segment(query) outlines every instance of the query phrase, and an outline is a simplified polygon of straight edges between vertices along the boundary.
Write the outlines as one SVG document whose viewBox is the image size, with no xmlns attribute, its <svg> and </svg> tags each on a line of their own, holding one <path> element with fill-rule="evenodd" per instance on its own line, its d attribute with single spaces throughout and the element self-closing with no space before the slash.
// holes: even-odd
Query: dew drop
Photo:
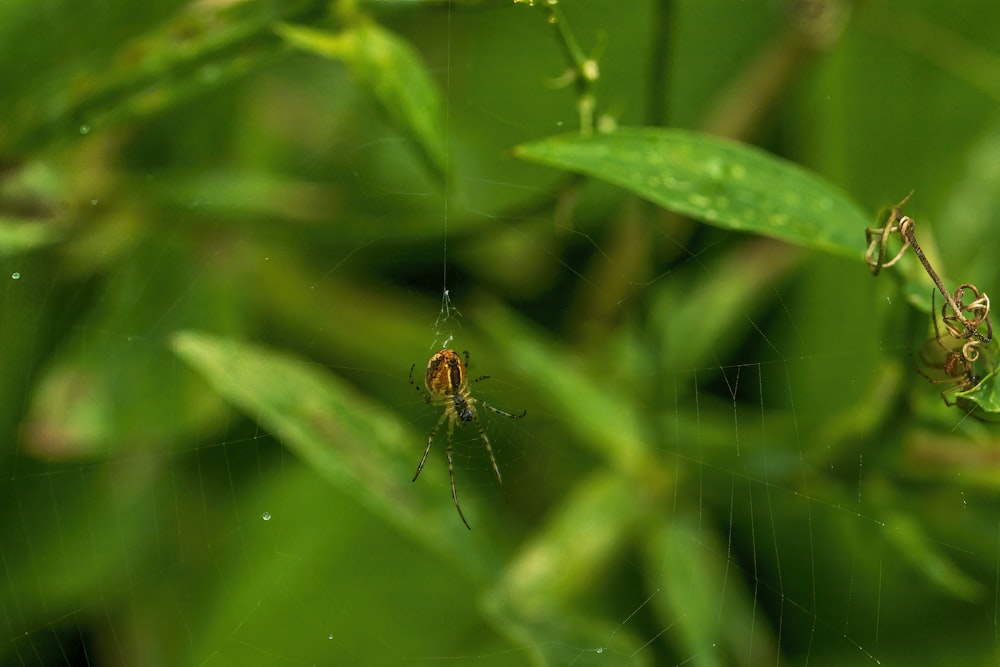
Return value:
<svg viewBox="0 0 1000 667">
<path fill-rule="evenodd" d="M 328 634 L 328 640 L 333 640 L 334 638 L 334 636 L 332 632 L 331 632 L 329 633 Z"/>
<path fill-rule="evenodd" d="M 602 654 L 604 649 L 603 647 L 597 647 L 594 651 L 598 654 Z"/>
<path fill-rule="evenodd" d="M 271 519 L 271 515 L 270 513 L 265 511 L 262 515 L 262 519 L 265 521 L 269 521 Z"/>
<path fill-rule="evenodd" d="M 100 201 L 96 198 L 92 198 L 90 201 L 90 203 L 92 206 L 96 206 L 99 202 Z"/>
<path fill-rule="evenodd" d="M 85 124 L 84 124 L 79 127 L 79 133 L 82 135 L 88 135 L 91 129 L 89 125 Z"/>
<path fill-rule="evenodd" d="M 21 279 L 20 278 L 20 274 L 19 272 L 15 272 L 11 274 L 11 278 L 15 280 Z"/>
</svg>

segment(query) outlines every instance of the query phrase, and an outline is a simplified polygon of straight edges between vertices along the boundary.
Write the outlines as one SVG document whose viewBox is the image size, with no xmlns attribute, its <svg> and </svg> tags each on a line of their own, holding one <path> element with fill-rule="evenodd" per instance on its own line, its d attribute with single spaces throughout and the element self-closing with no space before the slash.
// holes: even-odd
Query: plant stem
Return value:
<svg viewBox="0 0 1000 667">
<path fill-rule="evenodd" d="M 990 342 L 975 329 L 971 327 L 968 321 L 961 313 L 962 309 L 953 296 L 945 287 L 941 279 L 929 262 L 916 239 L 914 231 L 914 225 L 911 218 L 904 216 L 900 221 L 900 232 L 908 241 L 924 268 L 946 300 L 958 320 L 966 326 L 962 338 L 974 337 L 985 343 Z"/>
<path fill-rule="evenodd" d="M 580 47 L 569 27 L 559 6 L 558 0 L 545 0 L 536 4 L 548 14 L 548 23 L 554 27 L 564 54 L 570 64 L 569 72 L 577 89 L 577 107 L 580 120 L 581 133 L 586 136 L 593 133 L 596 102 L 594 91 L 594 83 L 599 79 L 599 67 L 596 59 L 586 56 Z M 514 0 L 515 4 L 525 2 L 530 6 L 536 6 L 534 0 Z"/>
</svg>

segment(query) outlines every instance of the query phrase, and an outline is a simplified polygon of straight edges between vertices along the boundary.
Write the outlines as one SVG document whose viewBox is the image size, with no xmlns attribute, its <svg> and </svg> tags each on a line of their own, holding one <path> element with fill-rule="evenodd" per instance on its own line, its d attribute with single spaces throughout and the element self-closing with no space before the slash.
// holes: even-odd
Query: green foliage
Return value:
<svg viewBox="0 0 1000 667">
<path fill-rule="evenodd" d="M 996 425 L 976 419 L 1000 411 L 994 343 L 976 365 L 985 380 L 948 409 L 938 394 L 949 385 L 937 346 L 929 318 L 931 283 L 912 255 L 872 279 L 864 264 L 864 228 L 907 193 L 922 245 L 951 290 L 965 281 L 995 292 L 1000 231 L 1000 125 L 996 113 L 998 3 L 791 3 L 621 2 L 215 2 L 85 3 L 64 1 L 0 6 L 0 86 L 6 99 L 0 130 L 0 488 L 8 519 L 0 525 L 2 664 L 406 664 L 436 661 L 473 665 L 850 664 L 988 664 L 996 657 L 998 461 Z M 412 478 L 442 406 L 430 407 L 409 382 L 443 345 L 470 352 L 473 398 L 527 416 L 513 421 L 480 409 L 481 423 L 456 427 L 453 457 L 457 487 L 471 532 L 451 503 L 443 428 L 417 481 Z M 504 478 L 497 484 L 476 427 L 487 432 Z"/>
<path fill-rule="evenodd" d="M 348 387 L 294 359 L 286 358 L 263 350 L 190 332 L 181 332 L 174 337 L 173 349 L 212 383 L 216 390 L 235 405 L 258 418 L 261 424 L 322 476 L 355 497 L 372 504 L 371 509 L 432 549 L 441 551 L 476 574 L 491 563 L 490 549 L 470 547 L 462 526 L 442 517 L 427 523 L 426 516 L 446 513 L 450 520 L 451 510 L 432 489 L 441 487 L 443 476 L 429 472 L 424 484 L 410 484 L 412 464 L 407 458 L 408 444 L 419 438 L 390 414 L 381 414 L 378 406 L 368 405 Z M 472 548 L 471 558 L 456 558 L 459 553 Z"/>
<path fill-rule="evenodd" d="M 341 60 L 348 65 L 357 81 L 371 93 L 399 130 L 411 135 L 430 166 L 440 178 L 446 171 L 446 149 L 444 137 L 440 127 L 442 110 L 437 89 L 418 56 L 407 43 L 376 24 L 363 19 L 339 35 L 297 26 L 278 24 L 275 31 L 290 44 L 305 51 L 329 58 Z"/>
<path fill-rule="evenodd" d="M 812 248 L 853 257 L 859 256 L 858 229 L 866 226 L 869 218 L 833 186 L 798 166 L 749 146 L 688 131 L 652 128 L 626 129 L 591 137 L 563 136 L 516 148 L 516 155 L 544 164 L 604 179 L 670 210 L 728 229 L 752 232 Z"/>
</svg>

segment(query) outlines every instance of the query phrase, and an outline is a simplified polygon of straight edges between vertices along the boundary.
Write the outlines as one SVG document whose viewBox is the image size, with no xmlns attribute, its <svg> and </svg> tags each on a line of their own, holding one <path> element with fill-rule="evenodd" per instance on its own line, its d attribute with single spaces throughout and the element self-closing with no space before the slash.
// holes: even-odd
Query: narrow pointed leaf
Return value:
<svg viewBox="0 0 1000 667">
<path fill-rule="evenodd" d="M 302 26 L 279 24 L 275 29 L 278 35 L 294 47 L 327 58 L 342 60 L 347 65 L 357 82 L 376 99 L 397 129 L 410 135 L 417 144 L 423 157 L 429 166 L 440 175 L 445 171 L 446 156 L 444 136 L 440 121 L 442 104 L 435 84 L 415 50 L 400 37 L 374 23 L 360 21 L 343 32 L 335 33 Z"/>
<path fill-rule="evenodd" d="M 864 248 L 864 228 L 871 224 L 870 217 L 836 187 L 798 165 L 748 145 L 686 130 L 654 128 L 630 128 L 593 136 L 561 135 L 515 148 L 516 155 L 530 161 L 588 175 L 613 183 L 665 208 L 725 229 L 754 233 L 843 256 L 862 259 Z"/>
<path fill-rule="evenodd" d="M 480 575 L 496 566 L 491 548 L 484 543 L 485 530 L 468 532 L 458 519 L 448 496 L 447 483 L 438 468 L 426 467 L 417 484 L 411 481 L 420 449 L 420 437 L 409 433 L 397 418 L 361 396 L 346 383 L 304 361 L 264 348 L 189 330 L 175 335 L 172 342 L 174 351 L 212 384 L 223 397 L 255 418 L 319 474 L 429 548 L 456 558 L 470 575 Z M 469 506 L 465 508 L 471 523 L 476 524 Z"/>
</svg>

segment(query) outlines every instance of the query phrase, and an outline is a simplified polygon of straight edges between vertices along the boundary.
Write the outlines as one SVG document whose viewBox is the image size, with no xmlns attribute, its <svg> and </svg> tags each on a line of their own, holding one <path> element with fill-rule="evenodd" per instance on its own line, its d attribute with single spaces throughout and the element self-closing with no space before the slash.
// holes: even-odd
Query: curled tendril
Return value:
<svg viewBox="0 0 1000 667">
<path fill-rule="evenodd" d="M 891 260 L 886 261 L 888 240 L 892 233 L 901 231 L 899 225 L 886 224 L 883 228 L 866 227 L 866 239 L 868 246 L 865 255 L 865 260 L 873 275 L 878 275 L 881 269 L 893 266 L 902 258 L 909 246 L 909 242 L 905 239 L 902 247 Z"/>
<path fill-rule="evenodd" d="M 980 351 L 981 342 L 974 340 L 965 343 L 962 348 L 961 353 L 963 357 L 967 362 L 972 363 L 979 359 L 981 350 Z"/>
<path fill-rule="evenodd" d="M 967 283 L 959 286 L 954 293 L 954 304 L 958 308 L 949 313 L 947 309 L 950 304 L 943 304 L 942 309 L 942 321 L 948 333 L 954 338 L 967 340 L 973 338 L 982 343 L 987 344 L 992 340 L 992 324 L 989 318 L 990 312 L 990 301 L 988 296 L 985 292 L 981 292 L 973 285 Z M 965 290 L 971 291 L 975 298 L 968 304 L 964 303 Z M 980 329 L 985 323 L 986 333 L 982 333 Z M 971 318 L 967 317 L 962 313 L 969 313 Z"/>
<path fill-rule="evenodd" d="M 893 266 L 900 260 L 910 246 L 910 241 L 902 232 L 903 221 L 911 219 L 901 216 L 902 208 L 913 193 L 913 190 L 900 202 L 891 208 L 882 227 L 866 227 L 866 245 L 865 260 L 873 275 L 878 275 L 881 269 Z M 885 261 L 887 253 L 889 239 L 893 233 L 899 233 L 903 243 L 902 247 L 891 260 Z"/>
</svg>

